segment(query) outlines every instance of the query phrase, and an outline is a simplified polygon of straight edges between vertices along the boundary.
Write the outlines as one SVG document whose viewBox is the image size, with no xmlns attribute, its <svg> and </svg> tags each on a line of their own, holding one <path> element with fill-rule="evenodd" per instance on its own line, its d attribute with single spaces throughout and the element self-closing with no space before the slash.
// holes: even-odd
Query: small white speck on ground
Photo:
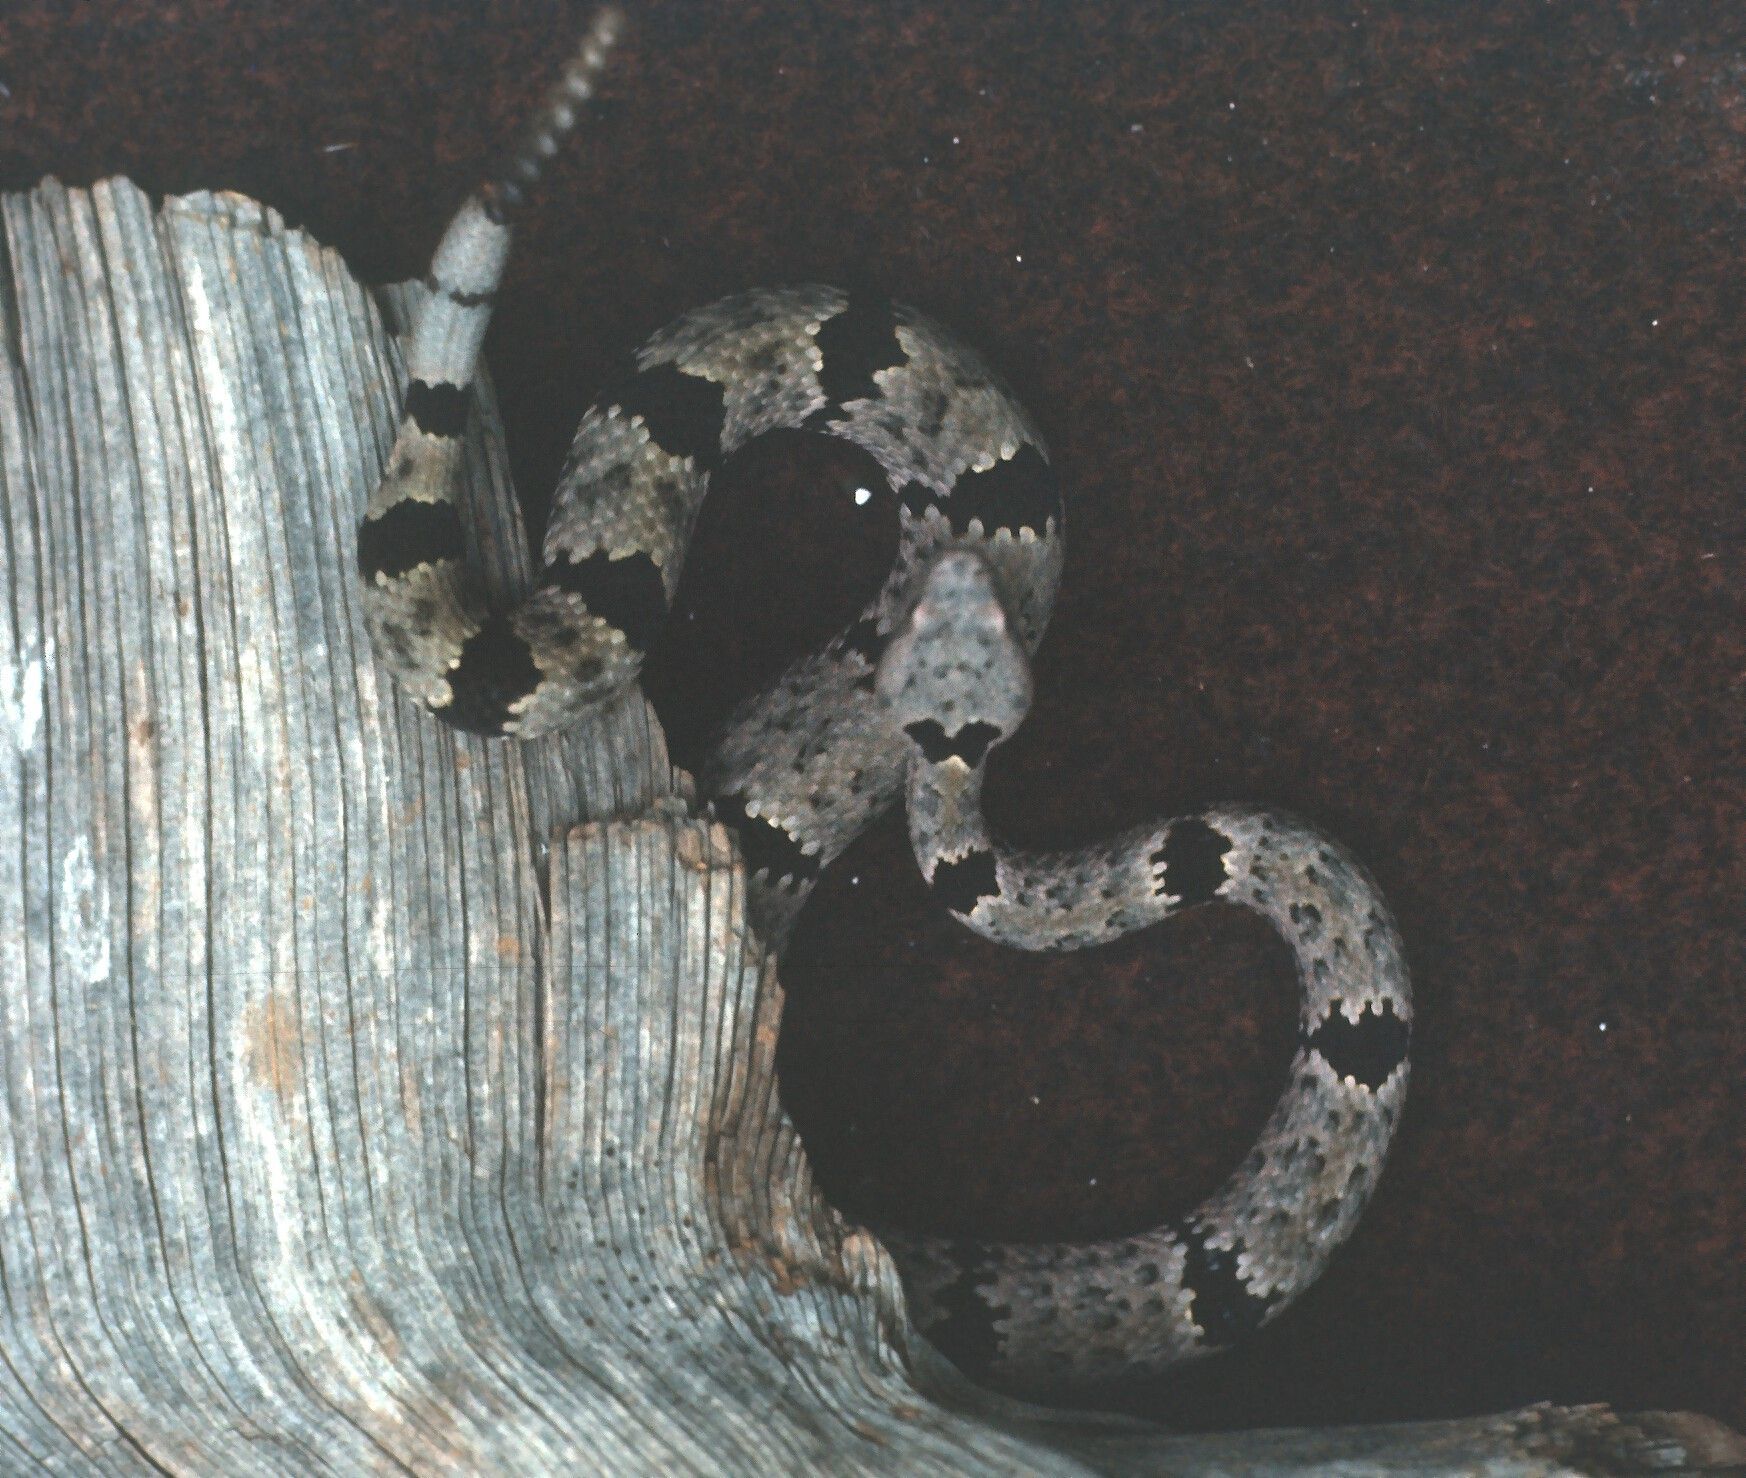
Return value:
<svg viewBox="0 0 1746 1478">
<path fill-rule="evenodd" d="M 865 487 L 857 487 L 854 491 L 854 500 L 857 506 L 865 506 L 872 498 L 871 490 Z"/>
</svg>

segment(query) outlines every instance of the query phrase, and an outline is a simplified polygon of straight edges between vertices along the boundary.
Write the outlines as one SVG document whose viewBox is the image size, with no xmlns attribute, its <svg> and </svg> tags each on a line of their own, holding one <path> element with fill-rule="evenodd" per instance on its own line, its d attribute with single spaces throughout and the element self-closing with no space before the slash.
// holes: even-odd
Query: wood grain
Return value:
<svg viewBox="0 0 1746 1478">
<path fill-rule="evenodd" d="M 51 182 L 0 200 L 0 824 L 16 842 L 0 852 L 0 1470 L 109 1473 L 512 1472 L 1445 1472 L 1675 1471 L 1746 1461 L 1739 1439 L 1701 1419 L 1554 1408 L 1408 1427 L 1174 1437 L 1119 1420 L 1053 1414 L 980 1395 L 912 1335 L 886 1254 L 824 1204 L 774 1086 L 781 991 L 742 914 L 745 881 L 727 832 L 687 813 L 686 787 L 640 694 L 551 742 L 496 746 L 443 731 L 390 691 L 369 660 L 352 589 L 352 525 L 393 433 L 399 360 L 381 311 L 334 255 L 242 196 L 200 194 L 153 205 L 123 180 L 71 192 Z M 489 391 L 469 456 L 469 508 L 491 577 L 511 589 L 529 573 Z"/>
</svg>

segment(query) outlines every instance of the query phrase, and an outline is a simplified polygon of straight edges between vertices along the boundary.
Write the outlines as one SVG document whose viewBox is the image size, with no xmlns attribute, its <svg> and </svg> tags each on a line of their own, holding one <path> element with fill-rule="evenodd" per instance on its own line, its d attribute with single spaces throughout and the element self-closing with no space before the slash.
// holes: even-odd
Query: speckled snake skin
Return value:
<svg viewBox="0 0 1746 1478">
<path fill-rule="evenodd" d="M 737 709 L 701 779 L 701 791 L 738 834 L 752 882 L 753 924 L 779 949 L 818 874 L 877 816 L 905 795 L 913 849 L 935 898 L 980 934 L 1022 949 L 1070 949 L 1104 942 L 1215 898 L 1260 911 L 1294 950 L 1301 987 L 1300 1035 L 1287 1089 L 1246 1160 L 1220 1190 L 1190 1213 L 1142 1235 L 1087 1245 L 968 1244 L 890 1234 L 921 1329 L 965 1368 L 1015 1390 L 1056 1390 L 1223 1347 L 1268 1321 L 1309 1284 L 1355 1224 L 1375 1184 L 1405 1095 L 1412 998 L 1398 938 L 1381 897 L 1353 857 L 1299 820 L 1231 804 L 1151 825 L 1075 853 L 1016 853 L 990 834 L 979 807 L 985 762 L 1029 708 L 1029 660 L 1048 618 L 1062 562 L 1060 494 L 1038 429 L 983 362 L 922 316 L 897 304 L 816 285 L 744 293 L 688 315 L 650 339 L 583 418 L 559 485 L 536 588 L 514 611 L 489 611 L 469 570 L 452 490 L 479 351 L 509 246 L 509 216 L 590 93 L 616 25 L 610 14 L 596 24 L 508 166 L 463 205 L 438 247 L 408 353 L 410 377 L 398 439 L 357 534 L 364 612 L 375 653 L 404 689 L 444 722 L 474 733 L 529 738 L 564 727 L 632 682 L 673 597 L 694 518 L 717 465 L 762 432 L 799 426 L 848 439 L 879 461 L 899 502 L 899 556 L 878 596 L 845 632 Z"/>
</svg>

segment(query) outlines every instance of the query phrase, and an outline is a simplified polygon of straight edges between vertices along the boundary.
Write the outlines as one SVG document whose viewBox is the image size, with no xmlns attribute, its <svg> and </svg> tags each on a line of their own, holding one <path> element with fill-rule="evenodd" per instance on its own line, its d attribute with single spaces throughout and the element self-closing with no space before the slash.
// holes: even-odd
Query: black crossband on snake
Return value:
<svg viewBox="0 0 1746 1478">
<path fill-rule="evenodd" d="M 1219 805 L 1071 853 L 1017 853 L 990 834 L 979 807 L 984 765 L 1030 704 L 1029 656 L 1043 635 L 1061 567 L 1062 506 L 1046 448 L 1031 419 L 978 357 L 910 308 L 817 285 L 746 293 L 689 314 L 650 339 L 582 419 L 557 491 L 536 588 L 512 611 L 490 611 L 468 566 L 454 489 L 472 384 L 517 205 L 589 97 L 618 24 L 607 12 L 594 25 L 508 165 L 463 204 L 438 246 L 407 354 L 410 378 L 396 444 L 357 534 L 363 610 L 375 653 L 403 689 L 444 722 L 473 733 L 527 739 L 562 728 L 632 684 L 675 591 L 693 522 L 719 462 L 765 431 L 796 426 L 846 438 L 879 461 L 900 503 L 899 555 L 878 596 L 846 631 L 736 710 L 699 782 L 717 815 L 736 830 L 750 875 L 753 924 L 779 950 L 818 874 L 876 817 L 904 797 L 914 852 L 936 899 L 974 930 L 1018 949 L 1071 949 L 1104 942 L 1214 899 L 1258 910 L 1292 947 L 1301 988 L 1299 1038 L 1287 1088 L 1241 1168 L 1202 1205 L 1151 1232 L 1092 1244 L 1007 1246 L 889 1234 L 921 1330 L 969 1371 L 1013 1390 L 1057 1391 L 1225 1347 L 1268 1321 L 1310 1284 L 1354 1225 L 1375 1185 L 1406 1093 L 1412 996 L 1398 936 L 1376 888 L 1350 853 L 1297 819 L 1247 806 Z"/>
</svg>

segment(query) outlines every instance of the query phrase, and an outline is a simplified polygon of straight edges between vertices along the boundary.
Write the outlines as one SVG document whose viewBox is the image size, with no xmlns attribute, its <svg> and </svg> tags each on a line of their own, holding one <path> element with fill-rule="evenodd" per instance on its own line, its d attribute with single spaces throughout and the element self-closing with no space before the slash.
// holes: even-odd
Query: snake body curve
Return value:
<svg viewBox="0 0 1746 1478">
<path fill-rule="evenodd" d="M 468 567 L 454 490 L 471 386 L 522 190 L 573 124 L 613 38 L 610 14 L 597 22 L 509 164 L 463 204 L 438 246 L 407 354 L 409 378 L 397 440 L 357 532 L 362 605 L 373 650 L 401 687 L 445 723 L 475 733 L 527 739 L 565 728 L 633 682 L 677 586 L 686 542 L 715 467 L 754 437 L 784 427 L 842 436 L 878 460 L 899 500 L 899 549 L 891 575 L 854 624 L 737 709 L 699 780 L 717 815 L 736 829 L 747 865 L 753 926 L 779 951 L 818 874 L 876 817 L 904 797 L 913 847 L 934 896 L 974 930 L 1022 949 L 1095 945 L 1215 898 L 1261 911 L 1293 948 L 1301 986 L 1300 1035 L 1287 1089 L 1242 1167 L 1199 1208 L 1140 1236 L 1075 1245 L 979 1244 L 889 1233 L 920 1329 L 963 1367 L 1014 1390 L 1053 1390 L 1222 1348 L 1269 1320 L 1310 1283 L 1355 1224 L 1376 1181 L 1405 1095 L 1412 998 L 1398 938 L 1377 889 L 1346 850 L 1291 817 L 1229 805 L 1138 829 L 1078 853 L 1016 853 L 989 833 L 979 803 L 987 755 L 1022 721 L 1031 696 L 1028 657 L 1042 637 L 1061 568 L 1061 499 L 1045 446 L 1032 421 L 980 358 L 918 312 L 887 301 L 817 285 L 747 292 L 687 315 L 649 340 L 582 419 L 559 485 L 535 589 L 512 611 L 491 611 Z"/>
</svg>

